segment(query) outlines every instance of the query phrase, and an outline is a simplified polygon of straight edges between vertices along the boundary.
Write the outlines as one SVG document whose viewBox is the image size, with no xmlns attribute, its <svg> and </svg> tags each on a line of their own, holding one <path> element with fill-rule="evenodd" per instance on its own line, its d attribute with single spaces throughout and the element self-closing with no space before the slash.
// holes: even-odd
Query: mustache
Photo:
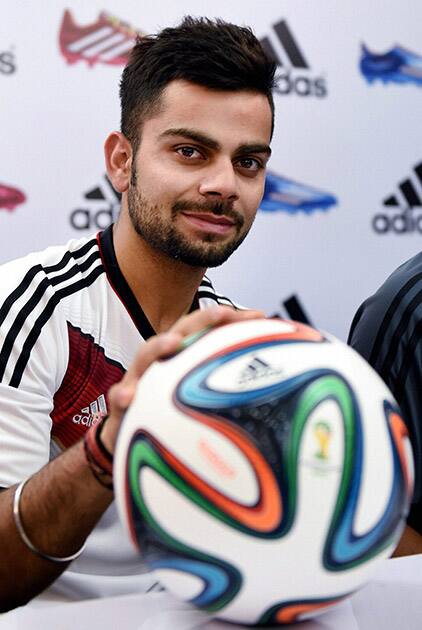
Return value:
<svg viewBox="0 0 422 630">
<path fill-rule="evenodd" d="M 183 200 L 181 200 L 174 203 L 172 207 L 172 216 L 175 217 L 178 213 L 186 211 L 211 213 L 217 216 L 224 216 L 232 220 L 238 227 L 242 227 L 244 223 L 244 219 L 242 215 L 233 209 L 232 202 L 216 201 L 207 200 L 199 202 L 194 202 Z"/>
</svg>

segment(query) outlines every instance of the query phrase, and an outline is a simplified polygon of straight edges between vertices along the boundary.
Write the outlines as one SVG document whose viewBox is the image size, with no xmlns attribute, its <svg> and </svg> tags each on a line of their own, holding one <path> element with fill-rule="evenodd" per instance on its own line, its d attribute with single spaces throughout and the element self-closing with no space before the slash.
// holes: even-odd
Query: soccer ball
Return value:
<svg viewBox="0 0 422 630">
<path fill-rule="evenodd" d="M 154 363 L 140 380 L 136 396 L 122 424 L 115 456 L 115 487 L 119 513 L 132 539 L 158 580 L 171 592 L 203 610 L 228 621 L 260 625 L 288 623 L 311 616 L 346 597 L 365 583 L 378 563 L 391 554 L 403 530 L 413 485 L 413 464 L 407 432 L 395 400 L 380 378 L 357 353 L 331 336 L 295 322 L 263 318 L 231 324 L 203 332 L 186 342 L 185 348 L 171 358 Z"/>
</svg>

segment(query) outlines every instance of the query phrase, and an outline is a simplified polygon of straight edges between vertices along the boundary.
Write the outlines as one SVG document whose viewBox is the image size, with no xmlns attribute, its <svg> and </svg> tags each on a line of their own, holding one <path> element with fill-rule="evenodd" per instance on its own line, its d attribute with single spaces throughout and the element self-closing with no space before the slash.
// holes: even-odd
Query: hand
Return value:
<svg viewBox="0 0 422 630">
<path fill-rule="evenodd" d="M 401 538 L 398 545 L 393 553 L 393 557 L 407 556 L 409 555 L 422 554 L 422 535 L 417 531 L 408 525 L 407 525 L 404 530 Z"/>
<path fill-rule="evenodd" d="M 199 310 L 180 318 L 168 332 L 159 334 L 151 338 L 141 346 L 135 359 L 120 382 L 110 388 L 108 395 L 110 414 L 101 433 L 101 439 L 108 450 L 113 453 L 122 417 L 134 397 L 138 380 L 152 363 L 157 360 L 175 353 L 179 348 L 184 338 L 209 326 L 218 326 L 235 322 L 260 318 L 264 317 L 264 313 L 256 310 L 236 311 L 229 307 L 221 307 Z"/>
</svg>

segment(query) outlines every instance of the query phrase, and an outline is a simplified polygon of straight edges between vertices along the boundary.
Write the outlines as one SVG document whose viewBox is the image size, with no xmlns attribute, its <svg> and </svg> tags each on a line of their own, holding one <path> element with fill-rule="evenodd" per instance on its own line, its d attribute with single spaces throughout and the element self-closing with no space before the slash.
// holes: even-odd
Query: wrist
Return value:
<svg viewBox="0 0 422 630">
<path fill-rule="evenodd" d="M 117 437 L 118 428 L 119 424 L 118 424 L 111 415 L 102 422 L 102 426 L 100 430 L 100 438 L 102 443 L 109 453 L 113 455 L 114 453 Z"/>
<path fill-rule="evenodd" d="M 100 422 L 91 427 L 84 436 L 83 442 L 85 455 L 87 463 L 92 474 L 99 484 L 108 489 L 113 491 L 113 479 L 112 475 L 113 459 L 113 454 L 104 443 L 101 436 L 101 432 L 107 424 L 108 418 L 106 417 Z"/>
</svg>

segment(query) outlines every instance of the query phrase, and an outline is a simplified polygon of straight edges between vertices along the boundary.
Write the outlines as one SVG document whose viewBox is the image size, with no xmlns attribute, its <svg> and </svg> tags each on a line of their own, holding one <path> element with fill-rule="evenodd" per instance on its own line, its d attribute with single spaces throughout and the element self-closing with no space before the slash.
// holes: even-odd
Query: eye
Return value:
<svg viewBox="0 0 422 630">
<path fill-rule="evenodd" d="M 243 157 L 245 158 L 241 158 L 236 162 L 237 166 L 243 169 L 250 171 L 257 171 L 264 167 L 263 166 L 260 161 L 254 158 L 248 157 Z"/>
<path fill-rule="evenodd" d="M 176 152 L 184 158 L 188 159 L 192 159 L 203 158 L 203 155 L 196 148 L 189 146 L 184 146 L 176 148 Z"/>
</svg>

